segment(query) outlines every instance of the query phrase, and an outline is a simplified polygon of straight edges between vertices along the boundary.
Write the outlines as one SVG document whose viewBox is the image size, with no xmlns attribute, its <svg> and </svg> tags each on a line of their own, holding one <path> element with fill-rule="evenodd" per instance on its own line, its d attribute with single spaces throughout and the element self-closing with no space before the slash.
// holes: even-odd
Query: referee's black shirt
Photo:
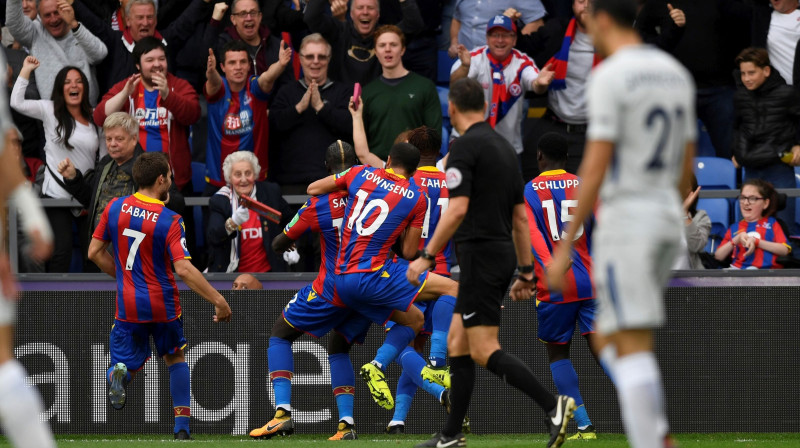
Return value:
<svg viewBox="0 0 800 448">
<path fill-rule="evenodd" d="M 511 241 L 513 206 L 524 202 L 523 190 L 524 184 L 519 169 L 517 156 L 511 144 L 485 122 L 480 122 L 473 125 L 460 137 L 453 142 L 447 164 L 446 179 L 450 197 L 468 196 L 470 200 L 467 214 L 454 236 L 455 242 L 462 242 L 486 240 L 498 240 Z"/>
</svg>

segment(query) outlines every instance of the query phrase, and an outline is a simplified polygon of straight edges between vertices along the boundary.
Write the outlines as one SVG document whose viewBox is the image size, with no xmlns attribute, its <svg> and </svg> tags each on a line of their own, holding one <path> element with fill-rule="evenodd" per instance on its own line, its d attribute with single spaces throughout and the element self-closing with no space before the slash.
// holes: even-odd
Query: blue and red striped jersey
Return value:
<svg viewBox="0 0 800 448">
<path fill-rule="evenodd" d="M 92 237 L 112 244 L 116 271 L 117 289 L 116 319 L 129 322 L 167 322 L 181 317 L 179 293 L 172 269 L 172 262 L 191 258 L 186 246 L 184 225 L 181 216 L 166 208 L 162 201 L 137 193 L 133 195 L 113 199 L 106 207 Z"/>
<path fill-rule="evenodd" d="M 763 217 L 755 222 L 748 222 L 744 220 L 733 224 L 726 233 L 720 245 L 730 242 L 735 235 L 743 232 L 752 237 L 758 238 L 762 241 L 766 241 L 784 244 L 788 246 L 787 239 L 782 228 L 776 220 L 772 217 Z M 739 245 L 733 245 L 732 261 L 731 266 L 736 268 L 743 269 L 752 267 L 763 269 L 781 268 L 784 266 L 776 262 L 777 256 L 758 247 L 749 256 L 745 257 L 746 248 Z"/>
<path fill-rule="evenodd" d="M 151 92 L 146 90 L 141 82 L 132 96 L 134 103 L 135 116 L 139 125 L 139 138 L 138 140 L 144 151 L 160 151 L 168 154 L 170 146 L 170 114 L 165 107 L 161 105 L 161 98 L 160 93 L 157 89 Z"/>
<path fill-rule="evenodd" d="M 418 168 L 413 177 L 414 181 L 427 196 L 429 201 L 422 229 L 422 234 L 419 249 L 424 249 L 434 232 L 442 215 L 449 205 L 449 193 L 446 183 L 446 175 L 433 166 L 424 166 Z M 450 263 L 453 247 L 453 243 L 451 239 L 436 255 L 434 273 L 450 277 Z"/>
<path fill-rule="evenodd" d="M 321 263 L 318 275 L 312 284 L 315 293 L 332 304 L 339 304 L 335 297 L 334 282 L 334 275 L 336 259 L 338 254 L 340 234 L 347 202 L 347 191 L 336 191 L 331 193 L 310 198 L 301 208 L 285 228 L 283 233 L 293 240 L 297 240 L 307 231 L 320 232 Z"/>
<path fill-rule="evenodd" d="M 222 164 L 228 155 L 239 150 L 253 151 L 259 160 L 261 171 L 257 180 L 265 180 L 268 166 L 268 144 L 269 128 L 267 112 L 269 94 L 260 89 L 257 76 L 252 76 L 243 89 L 236 93 L 231 92 L 228 82 L 223 77 L 223 86 L 212 96 L 206 95 L 208 103 L 208 131 L 206 165 L 206 179 L 210 184 L 220 187 L 225 185 Z"/>
<path fill-rule="evenodd" d="M 572 221 L 572 215 L 578 204 L 577 198 L 580 181 L 578 177 L 563 170 L 554 170 L 544 172 L 527 184 L 524 193 L 526 209 L 528 218 L 537 285 L 537 300 L 544 302 L 559 303 L 566 303 L 594 298 L 594 290 L 591 278 L 592 262 L 590 254 L 591 240 L 591 221 L 584 223 L 576 235 L 572 255 L 572 264 L 566 274 L 566 283 L 563 292 L 550 291 L 546 282 L 545 268 L 550 262 L 555 249 L 565 235 L 564 224 Z"/>
<path fill-rule="evenodd" d="M 341 245 L 336 264 L 336 274 L 377 271 L 386 263 L 390 248 L 404 230 L 408 227 L 422 228 L 427 206 L 427 198 L 414 181 L 394 173 L 392 169 L 382 169 L 364 166 L 357 166 L 334 176 L 336 184 L 340 189 L 348 191 L 348 202 L 345 214 L 345 224 L 342 229 Z"/>
</svg>

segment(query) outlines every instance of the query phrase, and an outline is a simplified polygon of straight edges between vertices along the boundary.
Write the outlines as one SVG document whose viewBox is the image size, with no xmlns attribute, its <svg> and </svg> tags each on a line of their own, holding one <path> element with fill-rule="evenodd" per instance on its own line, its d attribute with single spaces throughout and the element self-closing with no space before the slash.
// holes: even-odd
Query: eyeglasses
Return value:
<svg viewBox="0 0 800 448">
<path fill-rule="evenodd" d="M 257 17 L 262 14 L 260 13 L 262 12 L 258 11 L 252 10 L 254 11 L 244 11 L 236 13 L 232 13 L 231 15 L 236 16 L 240 18 L 245 18 L 249 16 L 252 17 Z"/>
<path fill-rule="evenodd" d="M 329 59 L 329 55 L 315 54 L 301 54 L 301 57 L 305 60 L 310 62 L 311 61 L 317 60 L 321 62 L 325 62 Z"/>
<path fill-rule="evenodd" d="M 750 196 L 743 196 L 739 195 L 738 198 L 739 202 L 742 203 L 753 204 L 760 200 L 766 199 L 762 197 Z"/>
<path fill-rule="evenodd" d="M 493 32 L 488 34 L 488 37 L 498 39 L 511 39 L 517 35 L 511 33 L 497 32 Z"/>
</svg>

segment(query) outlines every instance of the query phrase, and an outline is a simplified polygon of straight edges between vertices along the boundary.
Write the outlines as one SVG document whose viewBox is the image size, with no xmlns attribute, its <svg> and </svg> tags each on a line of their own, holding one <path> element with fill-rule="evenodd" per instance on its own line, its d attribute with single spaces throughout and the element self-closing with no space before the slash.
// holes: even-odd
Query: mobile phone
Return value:
<svg viewBox="0 0 800 448">
<path fill-rule="evenodd" d="M 361 86 L 360 83 L 355 83 L 354 88 L 353 94 L 354 110 L 358 110 L 360 103 L 361 90 Z"/>
</svg>

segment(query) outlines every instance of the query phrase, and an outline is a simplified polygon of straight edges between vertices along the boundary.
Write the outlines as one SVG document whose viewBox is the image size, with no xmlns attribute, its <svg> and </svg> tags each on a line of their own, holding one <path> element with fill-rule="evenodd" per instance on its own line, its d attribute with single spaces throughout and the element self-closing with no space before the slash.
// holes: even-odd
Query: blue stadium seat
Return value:
<svg viewBox="0 0 800 448">
<path fill-rule="evenodd" d="M 696 157 L 694 163 L 694 172 L 700 186 L 710 189 L 736 189 L 736 169 L 731 160 L 723 158 L 711 157 Z"/>
<path fill-rule="evenodd" d="M 446 50 L 440 50 L 438 53 L 438 57 L 437 78 L 436 83 L 440 85 L 449 85 L 450 74 L 451 66 L 455 63 L 456 59 L 454 58 L 450 58 Z"/>
<path fill-rule="evenodd" d="M 697 209 L 706 211 L 711 219 L 712 225 L 708 243 L 705 249 L 708 252 L 713 254 L 721 241 L 730 225 L 730 204 L 728 200 L 723 198 L 715 198 L 711 199 L 698 199 Z"/>
<path fill-rule="evenodd" d="M 452 128 L 450 122 L 449 118 L 448 105 L 448 100 L 449 88 L 445 87 L 437 86 L 437 92 L 438 92 L 443 119 L 443 124 L 447 129 L 449 133 Z"/>
<path fill-rule="evenodd" d="M 448 129 L 444 126 L 443 125 L 441 134 L 442 142 L 442 143 L 440 151 L 440 157 L 444 157 L 444 155 L 446 155 L 449 150 L 449 133 Z"/>
<path fill-rule="evenodd" d="M 191 162 L 192 176 L 192 189 L 195 194 L 199 194 L 203 192 L 205 188 L 206 181 L 205 180 L 205 164 L 198 162 Z"/>
</svg>

